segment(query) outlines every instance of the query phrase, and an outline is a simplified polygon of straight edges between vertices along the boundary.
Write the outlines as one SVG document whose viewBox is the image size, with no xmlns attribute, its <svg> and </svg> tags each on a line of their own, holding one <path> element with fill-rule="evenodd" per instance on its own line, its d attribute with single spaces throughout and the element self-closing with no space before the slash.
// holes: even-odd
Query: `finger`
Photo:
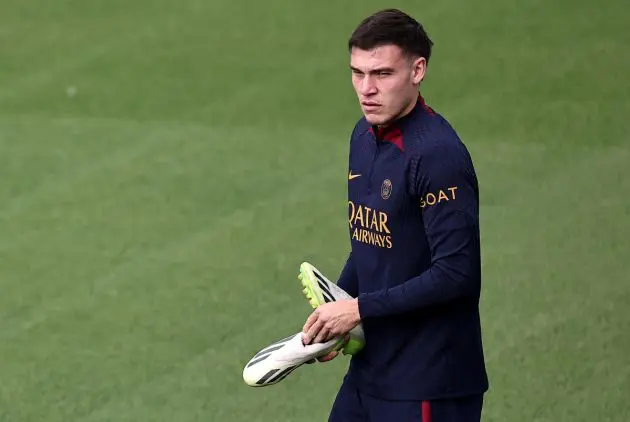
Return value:
<svg viewBox="0 0 630 422">
<path fill-rule="evenodd" d="M 326 327 L 323 327 L 317 334 L 314 338 L 313 343 L 320 343 L 324 342 L 328 340 L 330 336 L 330 332 L 329 331 Z"/>
<path fill-rule="evenodd" d="M 333 351 L 331 352 L 318 358 L 317 357 L 317 361 L 322 362 L 328 362 L 332 360 L 336 357 L 337 357 L 338 353 L 337 351 Z"/>
<path fill-rule="evenodd" d="M 314 323 L 318 320 L 319 314 L 316 310 L 309 315 L 309 316 L 303 327 L 303 331 L 304 333 L 308 332 Z"/>
<path fill-rule="evenodd" d="M 318 320 L 314 323 L 313 323 L 306 333 L 303 336 L 303 343 L 306 344 L 310 344 L 317 335 L 323 326 L 323 322 L 319 320 Z"/>
</svg>

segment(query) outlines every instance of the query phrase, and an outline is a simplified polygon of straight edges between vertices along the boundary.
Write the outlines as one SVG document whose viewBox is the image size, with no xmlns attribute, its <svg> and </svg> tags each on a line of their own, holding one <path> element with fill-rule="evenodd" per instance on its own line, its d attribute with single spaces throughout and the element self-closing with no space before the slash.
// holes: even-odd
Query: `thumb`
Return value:
<svg viewBox="0 0 630 422">
<path fill-rule="evenodd" d="M 338 354 L 340 352 L 336 351 L 332 351 L 332 352 L 318 358 L 317 359 L 318 361 L 323 363 L 326 362 L 333 360 Z"/>
</svg>

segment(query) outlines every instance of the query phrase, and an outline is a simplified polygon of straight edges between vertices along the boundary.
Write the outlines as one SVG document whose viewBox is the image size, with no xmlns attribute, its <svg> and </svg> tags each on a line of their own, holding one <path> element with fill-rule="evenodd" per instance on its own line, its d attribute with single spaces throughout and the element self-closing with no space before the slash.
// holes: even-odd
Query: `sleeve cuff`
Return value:
<svg viewBox="0 0 630 422">
<path fill-rule="evenodd" d="M 382 314 L 385 308 L 383 299 L 383 295 L 379 292 L 375 292 L 373 293 L 363 293 L 358 296 L 358 300 L 359 312 L 361 319 L 373 317 L 376 317 Z"/>
</svg>

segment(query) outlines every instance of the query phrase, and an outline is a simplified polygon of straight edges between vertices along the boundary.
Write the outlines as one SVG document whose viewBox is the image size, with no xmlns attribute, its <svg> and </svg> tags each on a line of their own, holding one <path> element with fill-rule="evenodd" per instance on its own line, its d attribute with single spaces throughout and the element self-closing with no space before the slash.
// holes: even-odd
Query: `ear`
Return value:
<svg viewBox="0 0 630 422">
<path fill-rule="evenodd" d="M 415 59 L 412 63 L 412 80 L 414 84 L 418 85 L 424 78 L 426 73 L 427 65 L 426 59 L 423 57 Z"/>
</svg>

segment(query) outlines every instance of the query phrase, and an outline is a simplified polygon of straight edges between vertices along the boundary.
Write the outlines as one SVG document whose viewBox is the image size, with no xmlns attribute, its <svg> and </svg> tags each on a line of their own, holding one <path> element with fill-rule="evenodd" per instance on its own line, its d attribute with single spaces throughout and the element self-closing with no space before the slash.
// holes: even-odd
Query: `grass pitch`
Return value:
<svg viewBox="0 0 630 422">
<path fill-rule="evenodd" d="M 325 421 L 348 360 L 302 368 L 277 386 L 252 390 L 241 381 L 242 365 L 264 344 L 298 331 L 310 311 L 296 278 L 299 263 L 308 259 L 334 279 L 348 252 L 345 199 L 348 137 L 359 112 L 350 84 L 345 41 L 356 24 L 368 13 L 393 5 L 382 2 L 296 2 L 285 0 L 244 3 L 224 0 L 47 2 L 42 0 L 0 1 L 0 330 L 0 421 L 260 421 Z M 630 419 L 630 310 L 630 243 L 630 111 L 628 5 L 620 0 L 582 1 L 445 0 L 426 5 L 407 0 L 395 3 L 421 20 L 436 43 L 423 93 L 430 105 L 450 119 L 472 152 L 480 179 L 484 271 L 482 309 L 484 335 L 491 385 L 484 412 L 484 421 L 626 421 Z"/>
</svg>

